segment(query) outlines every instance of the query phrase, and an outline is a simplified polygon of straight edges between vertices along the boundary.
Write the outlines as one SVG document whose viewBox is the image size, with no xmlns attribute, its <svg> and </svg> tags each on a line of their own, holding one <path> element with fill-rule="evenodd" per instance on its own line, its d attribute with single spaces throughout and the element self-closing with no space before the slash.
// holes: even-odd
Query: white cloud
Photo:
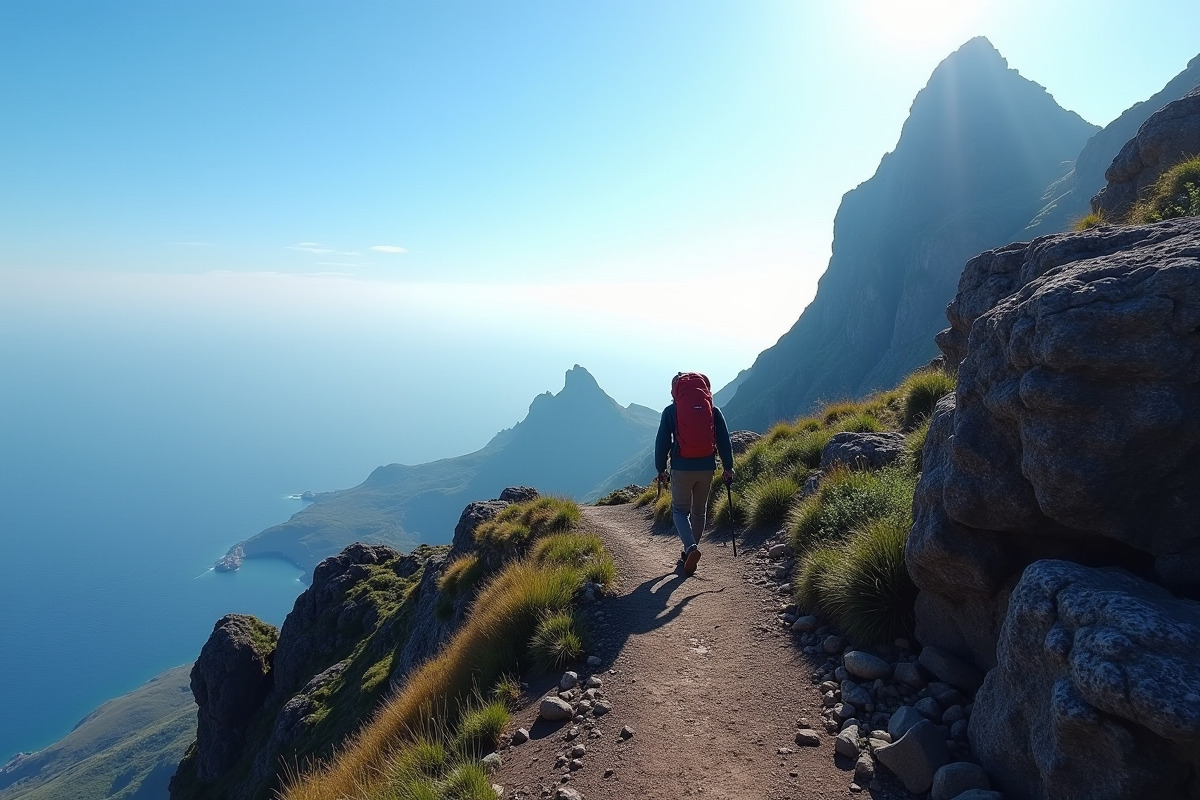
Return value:
<svg viewBox="0 0 1200 800">
<path fill-rule="evenodd" d="M 317 242 L 301 242 L 294 245 L 287 246 L 287 249 L 295 250 L 317 255 L 351 256 L 352 257 L 361 255 L 356 251 L 340 251 Z"/>
<path fill-rule="evenodd" d="M 402 254 L 407 252 L 406 248 L 400 246 L 390 245 L 375 245 L 370 247 L 372 251 L 391 254 Z"/>
</svg>

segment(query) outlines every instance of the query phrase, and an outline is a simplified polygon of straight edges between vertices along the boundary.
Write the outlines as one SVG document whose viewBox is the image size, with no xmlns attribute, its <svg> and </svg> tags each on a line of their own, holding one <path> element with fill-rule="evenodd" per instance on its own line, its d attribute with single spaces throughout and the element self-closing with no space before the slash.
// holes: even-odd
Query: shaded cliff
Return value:
<svg viewBox="0 0 1200 800">
<path fill-rule="evenodd" d="M 973 39 L 940 64 L 915 100 L 894 152 L 885 155 L 873 177 L 844 196 L 835 220 L 833 253 L 814 300 L 776 345 L 760 354 L 725 409 L 733 427 L 763 430 L 775 421 L 800 415 L 819 402 L 860 395 L 897 383 L 901 377 L 937 355 L 931 337 L 944 326 L 943 308 L 953 295 L 962 264 L 976 253 L 1011 241 L 1038 212 L 1045 187 L 1060 179 L 1096 127 L 1058 106 L 1044 88 L 1021 77 L 984 38 Z"/>
<path fill-rule="evenodd" d="M 589 499 L 619 485 L 609 481 L 630 460 L 646 449 L 656 433 L 659 413 L 635 404 L 624 409 L 605 393 L 586 369 L 577 365 L 567 372 L 564 389 L 557 394 L 545 393 L 535 398 L 524 421 L 498 434 L 481 451 L 416 466 L 393 464 L 376 468 L 362 484 L 349 489 L 317 494 L 313 503 L 286 522 L 263 531 L 240 544 L 246 557 L 282 556 L 309 571 L 324 558 L 357 541 L 386 544 L 404 550 L 417 543 L 444 544 L 461 508 L 475 498 L 496 496 L 505 486 L 520 484 L 538 486 L 546 493 Z"/>
<path fill-rule="evenodd" d="M 1169 103 L 1182 97 L 1200 84 L 1200 55 L 1188 62 L 1187 67 L 1161 90 L 1146 100 L 1135 104 L 1089 139 L 1076 159 L 1073 167 L 1063 180 L 1047 189 L 1046 204 L 1030 224 L 1017 238 L 1026 241 L 1037 236 L 1064 231 L 1076 220 L 1088 215 L 1090 199 L 1106 185 L 1105 173 L 1126 143 L 1133 139 L 1142 125 L 1157 111 Z"/>
</svg>

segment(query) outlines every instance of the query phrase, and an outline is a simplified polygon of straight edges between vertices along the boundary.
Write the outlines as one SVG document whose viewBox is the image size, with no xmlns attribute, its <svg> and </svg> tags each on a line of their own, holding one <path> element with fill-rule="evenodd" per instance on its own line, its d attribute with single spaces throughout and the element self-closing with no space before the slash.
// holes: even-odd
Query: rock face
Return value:
<svg viewBox="0 0 1200 800">
<path fill-rule="evenodd" d="M 242 754 L 248 724 L 273 686 L 271 670 L 277 635 L 276 629 L 250 616 L 233 614 L 219 620 L 194 665 L 191 674 L 191 688 L 198 707 L 196 773 L 201 781 L 213 781 L 226 772 Z"/>
<path fill-rule="evenodd" d="M 1028 567 L 1012 595 L 999 649 L 1001 657 L 977 696 L 968 732 L 976 755 L 1009 797 L 1066 800 L 1118 800 L 1122 798 L 1194 798 L 1200 788 L 1200 603 L 1180 599 L 1121 570 L 1088 568 L 1064 561 L 1039 561 Z"/>
<path fill-rule="evenodd" d="M 1155 113 L 1140 127 L 1136 136 L 1126 143 L 1105 173 L 1108 183 L 1091 201 L 1092 210 L 1101 214 L 1107 219 L 1117 221 L 1124 219 L 1144 192 L 1171 166 L 1186 158 L 1200 154 L 1200 86 L 1181 98 L 1169 103 Z"/>
<path fill-rule="evenodd" d="M 1200 217 L 1143 226 L 1056 235 L 982 254 L 968 263 L 948 315 L 952 326 L 937 339 L 949 366 L 958 368 L 957 392 L 938 403 L 926 440 L 905 564 L 920 590 L 916 611 L 922 666 L 968 693 L 979 679 L 956 655 L 988 671 L 968 723 L 973 750 L 1009 798 L 1021 799 L 1200 798 L 1200 585 Z"/>
<path fill-rule="evenodd" d="M 1072 169 L 1063 179 L 1048 187 L 1044 194 L 1045 204 L 1026 229 L 1014 238 L 1028 241 L 1039 236 L 1061 232 L 1069 229 L 1072 223 L 1089 213 L 1089 200 L 1106 185 L 1105 173 L 1124 145 L 1136 135 L 1139 128 L 1152 114 L 1167 104 L 1182 97 L 1200 84 L 1200 55 L 1190 61 L 1184 70 L 1170 81 L 1158 92 L 1143 102 L 1136 103 L 1089 139 L 1076 158 Z"/>
<path fill-rule="evenodd" d="M 765 431 L 772 422 L 806 413 L 819 401 L 860 395 L 895 384 L 899 378 L 929 361 L 936 354 L 930 340 L 943 325 L 944 304 L 950 300 L 963 263 L 975 253 L 1010 242 L 1038 212 L 1045 187 L 1061 178 L 1096 127 L 1058 106 L 1046 91 L 1013 71 L 985 38 L 973 39 L 939 65 L 913 104 L 894 151 L 884 156 L 874 177 L 845 195 L 836 216 L 832 257 L 813 301 L 776 345 L 761 353 L 723 409 L 731 426 Z"/>
<path fill-rule="evenodd" d="M 984 254 L 967 264 L 957 297 L 947 312 L 953 326 L 938 339 L 951 365 L 960 359 L 957 395 L 938 404 L 923 454 L 924 471 L 914 504 L 915 523 L 905 556 L 919 589 L 917 635 L 924 642 L 971 654 L 979 667 L 991 667 L 1006 596 L 1025 565 L 1041 558 L 1069 557 L 1094 566 L 1121 565 L 1179 592 L 1200 592 L 1200 334 L 1200 218 L 1147 226 L 1058 235 Z"/>
</svg>

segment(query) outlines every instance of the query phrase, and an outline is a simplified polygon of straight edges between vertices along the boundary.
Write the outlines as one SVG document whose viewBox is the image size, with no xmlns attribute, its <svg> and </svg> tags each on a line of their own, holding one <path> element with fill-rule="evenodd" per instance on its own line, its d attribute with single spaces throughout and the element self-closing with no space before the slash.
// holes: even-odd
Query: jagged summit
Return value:
<svg viewBox="0 0 1200 800">
<path fill-rule="evenodd" d="M 953 296 L 963 263 L 980 251 L 1007 244 L 1038 213 L 1044 188 L 1061 179 L 1069 162 L 1097 128 L 1056 103 L 1043 87 L 1022 77 L 984 37 L 973 38 L 940 63 L 915 99 L 894 150 L 883 157 L 874 176 L 845 195 L 835 219 L 832 257 L 812 303 L 775 346 L 761 353 L 725 409 L 733 427 L 766 430 L 773 422 L 807 413 L 821 402 L 860 396 L 888 386 L 937 355 L 931 339 L 944 324 L 944 306 Z"/>
</svg>

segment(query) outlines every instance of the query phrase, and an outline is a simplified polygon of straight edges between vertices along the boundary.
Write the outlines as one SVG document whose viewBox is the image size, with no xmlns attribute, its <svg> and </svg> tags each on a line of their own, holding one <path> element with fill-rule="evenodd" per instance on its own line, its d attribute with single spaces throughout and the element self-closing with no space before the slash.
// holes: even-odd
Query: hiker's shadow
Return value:
<svg viewBox="0 0 1200 800">
<path fill-rule="evenodd" d="M 647 633 L 668 623 L 681 614 L 685 607 L 700 595 L 723 592 L 724 586 L 717 589 L 705 588 L 709 581 L 700 576 L 685 577 L 679 569 L 671 573 L 646 580 L 630 593 L 619 596 L 606 604 L 605 612 L 614 634 L 615 652 L 621 652 L 630 636 Z M 683 589 L 694 589 L 690 593 L 680 596 Z"/>
</svg>

